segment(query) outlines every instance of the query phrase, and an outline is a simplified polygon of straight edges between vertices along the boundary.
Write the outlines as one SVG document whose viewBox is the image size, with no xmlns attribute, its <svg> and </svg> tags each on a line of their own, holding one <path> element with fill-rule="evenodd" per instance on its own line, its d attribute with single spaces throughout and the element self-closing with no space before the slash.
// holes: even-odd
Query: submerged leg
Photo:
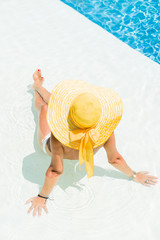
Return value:
<svg viewBox="0 0 160 240">
<path fill-rule="evenodd" d="M 38 142 L 41 148 L 42 148 L 42 142 L 41 142 L 43 138 L 51 132 L 51 131 L 48 125 L 46 117 L 48 104 L 45 103 L 37 91 L 35 91 L 35 107 L 38 112 Z"/>
</svg>

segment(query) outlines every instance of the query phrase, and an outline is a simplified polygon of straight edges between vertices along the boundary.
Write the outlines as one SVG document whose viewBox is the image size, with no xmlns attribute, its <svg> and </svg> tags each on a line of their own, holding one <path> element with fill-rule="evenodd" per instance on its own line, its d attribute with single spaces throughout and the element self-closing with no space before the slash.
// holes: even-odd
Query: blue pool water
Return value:
<svg viewBox="0 0 160 240">
<path fill-rule="evenodd" d="M 92 21 L 99 25 L 130 46 L 138 51 L 139 51 L 156 62 L 160 64 L 160 0 L 98 0 L 60 0 L 69 5 Z"/>
</svg>

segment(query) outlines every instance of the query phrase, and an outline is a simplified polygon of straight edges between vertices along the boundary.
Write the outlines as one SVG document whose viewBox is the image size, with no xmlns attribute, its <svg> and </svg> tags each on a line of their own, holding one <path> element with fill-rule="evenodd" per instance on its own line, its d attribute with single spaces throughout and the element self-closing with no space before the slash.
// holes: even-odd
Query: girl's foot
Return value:
<svg viewBox="0 0 160 240">
<path fill-rule="evenodd" d="M 51 94 L 49 94 L 51 93 L 47 91 L 42 85 L 44 81 L 44 79 L 45 78 L 41 77 L 41 70 L 39 69 L 37 69 L 34 73 L 33 75 L 34 83 L 33 85 L 30 85 L 31 89 L 38 92 L 38 93 L 41 97 L 43 101 L 47 104 L 48 104 L 49 99 Z"/>
<path fill-rule="evenodd" d="M 41 87 L 44 81 L 44 79 L 45 78 L 41 77 L 41 71 L 42 70 L 38 69 L 34 72 L 33 76 L 34 84 L 32 85 L 31 86 L 32 89 L 35 90 L 39 91 L 40 87 Z"/>
</svg>

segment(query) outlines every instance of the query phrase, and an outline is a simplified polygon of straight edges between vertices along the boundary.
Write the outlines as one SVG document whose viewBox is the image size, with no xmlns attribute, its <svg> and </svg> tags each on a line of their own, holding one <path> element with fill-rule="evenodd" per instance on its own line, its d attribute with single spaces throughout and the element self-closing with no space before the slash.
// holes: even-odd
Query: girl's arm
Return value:
<svg viewBox="0 0 160 240">
<path fill-rule="evenodd" d="M 129 177 L 131 177 L 134 173 L 134 172 L 127 164 L 123 158 L 119 153 L 116 148 L 116 145 L 114 131 L 108 140 L 104 145 L 104 148 L 106 151 L 108 159 L 108 162 L 114 166 L 116 168 L 125 174 Z"/>
<path fill-rule="evenodd" d="M 104 145 L 104 147 L 106 151 L 109 163 L 119 170 L 125 174 L 129 177 L 133 176 L 134 172 L 127 164 L 123 158 L 118 152 L 116 148 L 116 146 L 114 133 L 114 131 L 108 140 Z M 149 175 L 146 174 L 150 173 L 146 171 L 142 171 L 137 173 L 136 172 L 136 177 L 132 179 L 136 180 L 135 181 L 140 183 L 148 187 L 150 187 L 150 185 L 154 185 L 159 182 L 157 181 L 158 177 L 153 176 Z"/>
<path fill-rule="evenodd" d="M 39 194 L 45 197 L 49 195 L 51 192 L 53 188 L 62 174 L 63 172 L 63 148 L 61 143 L 57 141 L 54 142 L 54 144 L 52 144 L 53 142 L 51 139 L 51 146 L 52 156 L 51 163 L 46 173 L 45 178 L 44 184 L 40 193 Z M 32 204 L 28 211 L 29 214 L 33 208 L 33 216 L 35 216 L 37 212 L 40 217 L 42 209 L 43 207 L 47 214 L 48 212 L 48 211 L 46 207 L 46 199 L 37 196 L 27 200 L 26 204 L 27 203 L 32 202 Z"/>
</svg>

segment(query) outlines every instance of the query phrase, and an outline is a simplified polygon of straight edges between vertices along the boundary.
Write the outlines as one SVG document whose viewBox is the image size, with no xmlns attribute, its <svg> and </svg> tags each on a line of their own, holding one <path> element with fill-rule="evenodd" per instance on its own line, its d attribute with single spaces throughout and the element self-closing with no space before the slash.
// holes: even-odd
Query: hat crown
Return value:
<svg viewBox="0 0 160 240">
<path fill-rule="evenodd" d="M 71 118 L 73 122 L 77 127 L 82 128 L 88 128 L 93 126 L 96 124 L 100 117 L 102 112 L 102 108 L 99 100 L 96 96 L 91 93 L 87 92 L 80 94 L 73 100 L 71 104 L 70 111 Z"/>
</svg>

